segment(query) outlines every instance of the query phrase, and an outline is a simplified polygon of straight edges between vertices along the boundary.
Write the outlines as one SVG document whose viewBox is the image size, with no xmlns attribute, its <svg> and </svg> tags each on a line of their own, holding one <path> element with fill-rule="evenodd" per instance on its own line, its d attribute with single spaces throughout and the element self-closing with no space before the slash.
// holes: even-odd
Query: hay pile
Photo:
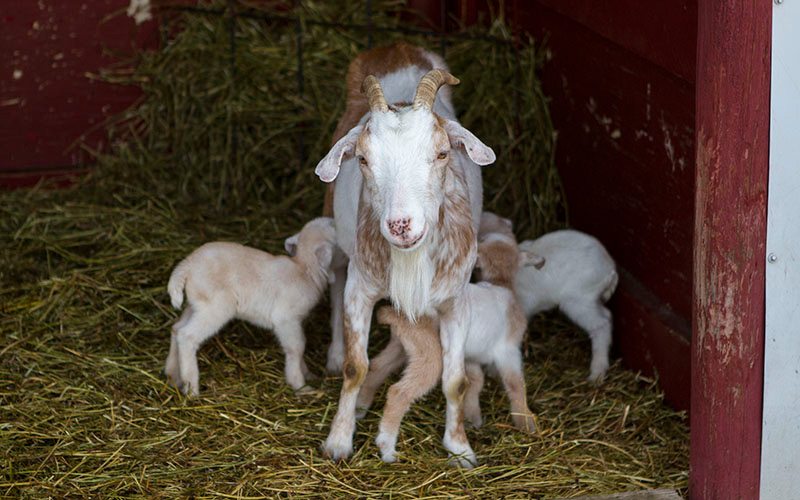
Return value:
<svg viewBox="0 0 800 500">
<path fill-rule="evenodd" d="M 283 239 L 320 211 L 324 186 L 313 176 L 313 167 L 326 149 L 333 126 L 343 107 L 342 70 L 367 39 L 362 32 L 327 28 L 309 21 L 361 20 L 363 5 L 354 1 L 335 8 L 323 2 L 302 4 L 305 81 L 302 98 L 297 93 L 294 25 L 244 19 L 236 23 L 235 71 L 229 53 L 229 19 L 208 15 L 181 15 L 164 29 L 174 35 L 160 52 L 141 54 L 134 71 L 109 71 L 102 78 L 141 85 L 144 100 L 110 127 L 114 148 L 99 157 L 95 174 L 71 189 L 3 192 L 0 207 L 0 450 L 0 494 L 37 498 L 45 496 L 241 497 L 375 495 L 430 496 L 571 496 L 660 486 L 685 488 L 687 476 L 688 436 L 684 416 L 666 408 L 653 382 L 614 366 L 602 388 L 587 386 L 588 340 L 553 314 L 533 323 L 526 365 L 530 405 L 538 415 L 540 435 L 528 436 L 512 430 L 502 388 L 489 381 L 483 395 L 485 426 L 468 434 L 483 466 L 469 472 L 448 467 L 440 443 L 445 402 L 438 391 L 413 408 L 401 430 L 398 465 L 383 465 L 372 442 L 380 415 L 374 411 L 358 425 L 355 457 L 338 465 L 321 457 L 318 450 L 334 413 L 342 379 L 330 376 L 317 382 L 315 393 L 298 399 L 283 383 L 282 354 L 270 334 L 236 322 L 200 351 L 202 397 L 188 401 L 166 385 L 160 371 L 167 352 L 169 327 L 176 317 L 164 289 L 172 265 L 200 243 L 221 238 L 280 252 Z M 527 44 L 517 52 L 505 45 L 458 39 L 447 46 L 447 58 L 463 83 L 454 93 L 463 122 L 498 152 L 498 164 L 486 169 L 487 206 L 515 219 L 522 237 L 562 226 L 565 212 L 552 160 L 553 132 L 535 72 L 542 64 L 541 52 Z M 309 366 L 323 374 L 327 336 L 327 304 L 321 305 L 307 322 Z M 397 2 L 374 5 L 375 25 L 397 25 Z M 509 37 L 499 21 L 492 26 L 492 36 Z M 374 333 L 372 352 L 384 344 L 386 335 Z M 436 47 L 432 40 L 411 37 L 412 41 Z M 397 36 L 375 34 L 381 44 Z"/>
</svg>

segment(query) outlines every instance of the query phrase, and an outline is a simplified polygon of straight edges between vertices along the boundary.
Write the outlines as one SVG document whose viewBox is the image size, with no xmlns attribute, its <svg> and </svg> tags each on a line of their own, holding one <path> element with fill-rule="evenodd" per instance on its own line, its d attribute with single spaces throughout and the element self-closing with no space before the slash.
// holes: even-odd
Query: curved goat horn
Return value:
<svg viewBox="0 0 800 500">
<path fill-rule="evenodd" d="M 375 112 L 388 112 L 388 105 L 382 90 L 379 80 L 373 75 L 368 75 L 364 80 L 361 87 L 361 92 L 367 95 L 370 111 Z"/>
<path fill-rule="evenodd" d="M 417 88 L 413 103 L 413 108 L 417 109 L 421 108 L 432 109 L 435 97 L 438 90 L 443 84 L 457 85 L 461 82 L 448 72 L 440 69 L 433 69 L 428 72 L 420 81 Z"/>
</svg>

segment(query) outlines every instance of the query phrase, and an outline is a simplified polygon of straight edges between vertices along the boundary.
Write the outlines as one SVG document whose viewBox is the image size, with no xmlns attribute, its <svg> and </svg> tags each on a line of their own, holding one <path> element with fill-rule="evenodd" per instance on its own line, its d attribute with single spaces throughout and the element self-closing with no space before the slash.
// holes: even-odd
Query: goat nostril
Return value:
<svg viewBox="0 0 800 500">
<path fill-rule="evenodd" d="M 389 231 L 393 236 L 398 237 L 405 237 L 410 230 L 410 224 L 411 220 L 408 218 L 403 218 L 389 221 L 387 223 Z"/>
</svg>

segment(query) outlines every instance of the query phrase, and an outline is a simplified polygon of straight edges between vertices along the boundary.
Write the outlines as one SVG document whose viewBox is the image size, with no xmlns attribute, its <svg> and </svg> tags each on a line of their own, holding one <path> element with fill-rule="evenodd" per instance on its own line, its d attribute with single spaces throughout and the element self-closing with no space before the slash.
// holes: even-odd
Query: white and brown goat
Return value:
<svg viewBox="0 0 800 500">
<path fill-rule="evenodd" d="M 212 242 L 199 247 L 177 265 L 170 277 L 167 289 L 173 306 L 178 310 L 183 304 L 185 295 L 188 303 L 181 317 L 172 328 L 171 345 L 164 370 L 170 382 L 188 395 L 197 395 L 199 391 L 199 375 L 196 354 L 201 344 L 214 335 L 230 320 L 239 318 L 261 327 L 273 330 L 285 353 L 285 375 L 287 383 L 295 390 L 301 389 L 310 373 L 304 361 L 305 338 L 301 323 L 317 303 L 327 285 L 334 245 L 333 220 L 324 217 L 312 220 L 293 238 L 297 252 L 293 257 L 275 256 L 260 250 L 229 242 Z"/>
<path fill-rule="evenodd" d="M 507 234 L 494 233 L 489 235 L 478 246 L 478 265 L 482 268 L 485 281 L 468 285 L 465 292 L 469 306 L 470 322 L 465 348 L 465 365 L 468 382 L 464 404 L 465 418 L 475 427 L 479 427 L 482 421 L 479 399 L 484 377 L 481 365 L 489 366 L 498 373 L 509 398 L 514 425 L 521 430 L 531 432 L 535 431 L 535 420 L 527 405 L 526 388 L 522 363 L 521 345 L 526 327 L 526 317 L 515 299 L 513 288 L 514 276 L 520 264 L 520 256 L 515 239 Z M 378 322 L 391 326 L 392 337 L 386 348 L 370 362 L 370 369 L 358 397 L 357 406 L 361 415 L 371 406 L 376 392 L 386 378 L 403 365 L 407 364 L 401 379 L 389 388 L 376 442 L 381 451 L 382 459 L 387 462 L 395 461 L 397 436 L 402 418 L 412 403 L 429 392 L 439 380 L 442 368 L 441 349 L 436 321 L 427 317 L 415 324 L 387 305 L 378 311 Z"/>
<path fill-rule="evenodd" d="M 324 182 L 336 181 L 332 202 L 339 248 L 350 262 L 345 273 L 343 266 L 338 269 L 336 283 L 346 282 L 342 298 L 340 285 L 332 291 L 332 322 L 334 336 L 328 366 L 336 369 L 338 355 L 343 354 L 343 384 L 338 407 L 322 451 L 336 460 L 351 455 L 357 395 L 368 370 L 367 348 L 372 310 L 377 301 L 386 297 L 411 320 L 426 316 L 438 317 L 443 354 L 442 386 L 447 400 L 444 446 L 466 467 L 476 462 L 464 432 L 461 417 L 465 384 L 464 353 L 468 318 L 464 293 L 476 258 L 478 226 L 482 202 L 480 165 L 494 163 L 495 153 L 456 121 L 448 89 L 437 92 L 442 85 L 458 83 L 439 56 L 414 46 L 401 43 L 361 53 L 350 65 L 347 77 L 347 107 L 337 129 L 337 141 L 315 170 Z"/>
</svg>

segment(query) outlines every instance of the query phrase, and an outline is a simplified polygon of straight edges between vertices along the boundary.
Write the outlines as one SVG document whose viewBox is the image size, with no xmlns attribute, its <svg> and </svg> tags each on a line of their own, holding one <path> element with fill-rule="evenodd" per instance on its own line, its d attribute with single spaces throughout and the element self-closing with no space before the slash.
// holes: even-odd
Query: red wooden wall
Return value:
<svg viewBox="0 0 800 500">
<path fill-rule="evenodd" d="M 688 408 L 690 397 L 690 348 L 692 301 L 692 248 L 694 201 L 694 149 L 695 69 L 697 0 L 621 1 L 599 3 L 592 0 L 538 0 L 513 2 L 507 7 L 513 24 L 545 40 L 551 57 L 542 76 L 558 136 L 557 161 L 566 189 L 571 224 L 598 237 L 606 245 L 622 270 L 622 283 L 611 306 L 615 315 L 615 348 L 627 366 L 657 375 L 669 401 L 679 408 Z"/>
<path fill-rule="evenodd" d="M 767 207 L 767 185 L 769 169 L 771 26 L 772 2 L 765 0 L 746 2 L 720 2 L 713 0 L 699 0 L 697 115 L 697 171 L 694 294 L 693 385 L 692 389 L 690 494 L 693 499 L 750 499 L 759 496 L 763 389 Z"/>
<path fill-rule="evenodd" d="M 102 147 L 103 133 L 91 130 L 130 105 L 139 94 L 135 88 L 127 89 L 102 83 L 88 76 L 133 54 L 137 47 L 155 46 L 158 36 L 156 23 L 148 22 L 138 27 L 124 12 L 130 0 L 27 0 L 16 2 L 4 2 L 0 11 L 0 149 L 0 186 L 30 185 L 42 176 L 74 173 L 85 168 L 86 155 L 73 145 L 88 131 L 88 144 L 95 148 Z"/>
</svg>

